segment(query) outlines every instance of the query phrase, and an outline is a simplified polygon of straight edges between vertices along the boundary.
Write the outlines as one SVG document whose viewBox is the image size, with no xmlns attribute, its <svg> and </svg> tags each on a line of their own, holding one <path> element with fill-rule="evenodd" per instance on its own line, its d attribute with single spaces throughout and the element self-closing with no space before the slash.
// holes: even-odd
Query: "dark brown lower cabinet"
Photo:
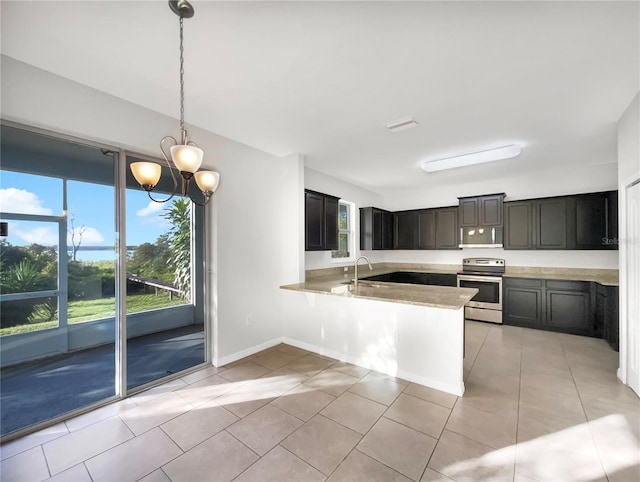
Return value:
<svg viewBox="0 0 640 482">
<path fill-rule="evenodd" d="M 504 277 L 503 282 L 503 324 L 581 335 L 606 338 L 609 332 L 612 346 L 618 324 L 617 318 L 617 298 L 613 301 L 615 295 L 611 296 L 612 302 L 608 304 L 608 290 L 597 283 L 581 281 L 552 280 Z"/>
<path fill-rule="evenodd" d="M 619 288 L 616 286 L 603 286 L 598 284 L 596 290 L 596 303 L 595 314 L 597 322 L 602 328 L 602 336 L 614 350 L 619 351 Z"/>
<path fill-rule="evenodd" d="M 544 320 L 543 301 L 543 280 L 536 279 L 514 278 L 503 278 L 503 323 L 519 326 L 537 328 L 541 326 Z"/>
<path fill-rule="evenodd" d="M 545 297 L 546 305 L 546 325 L 551 330 L 574 334 L 592 336 L 600 336 L 591 304 L 590 282 L 563 281 L 547 280 Z"/>
</svg>

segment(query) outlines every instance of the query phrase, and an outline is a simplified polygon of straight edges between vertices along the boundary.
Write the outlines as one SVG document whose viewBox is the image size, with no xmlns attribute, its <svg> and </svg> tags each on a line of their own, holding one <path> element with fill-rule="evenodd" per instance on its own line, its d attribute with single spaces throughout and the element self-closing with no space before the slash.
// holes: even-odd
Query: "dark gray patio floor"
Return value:
<svg viewBox="0 0 640 482">
<path fill-rule="evenodd" d="M 0 405 L 1 419 L 0 433 L 4 435 L 115 395 L 115 350 L 114 343 L 95 348 L 71 353 L 3 370 L 0 377 Z M 127 374 L 128 389 L 205 362 L 203 325 L 191 325 L 135 338 L 128 341 Z"/>
</svg>

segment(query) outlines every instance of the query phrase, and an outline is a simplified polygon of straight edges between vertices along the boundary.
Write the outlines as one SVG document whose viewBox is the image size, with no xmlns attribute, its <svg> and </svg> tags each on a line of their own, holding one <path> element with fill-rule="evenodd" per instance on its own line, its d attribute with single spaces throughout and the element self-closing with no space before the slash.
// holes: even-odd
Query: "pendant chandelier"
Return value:
<svg viewBox="0 0 640 482">
<path fill-rule="evenodd" d="M 169 0 L 169 5 L 172 11 L 179 17 L 180 37 L 180 144 L 173 136 L 166 136 L 160 142 L 160 147 L 173 179 L 173 192 L 167 199 L 156 199 L 151 194 L 161 178 L 161 165 L 153 162 L 135 162 L 130 165 L 132 173 L 139 184 L 147 193 L 151 200 L 160 203 L 166 202 L 174 197 L 178 189 L 178 185 L 172 164 L 179 171 L 182 178 L 181 194 L 190 198 L 192 202 L 201 206 L 207 204 L 219 184 L 219 173 L 208 170 L 199 170 L 203 159 L 203 151 L 192 141 L 188 140 L 187 133 L 184 127 L 184 71 L 183 22 L 184 18 L 192 18 L 195 10 L 187 0 Z M 203 202 L 199 202 L 191 195 L 189 188 L 192 177 L 202 193 Z"/>
</svg>

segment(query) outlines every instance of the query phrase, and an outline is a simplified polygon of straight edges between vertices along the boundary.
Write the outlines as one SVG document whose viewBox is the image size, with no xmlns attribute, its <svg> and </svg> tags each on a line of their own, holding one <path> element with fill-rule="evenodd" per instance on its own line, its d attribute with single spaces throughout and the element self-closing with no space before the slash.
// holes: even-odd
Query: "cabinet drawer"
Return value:
<svg viewBox="0 0 640 482">
<path fill-rule="evenodd" d="M 546 280 L 546 288 L 550 290 L 559 290 L 576 291 L 589 292 L 589 282 L 579 281 L 553 280 Z"/>
<path fill-rule="evenodd" d="M 542 288 L 543 280 L 539 279 L 527 278 L 520 278 L 504 277 L 503 282 L 505 287 L 509 287 L 514 286 L 528 288 Z"/>
</svg>

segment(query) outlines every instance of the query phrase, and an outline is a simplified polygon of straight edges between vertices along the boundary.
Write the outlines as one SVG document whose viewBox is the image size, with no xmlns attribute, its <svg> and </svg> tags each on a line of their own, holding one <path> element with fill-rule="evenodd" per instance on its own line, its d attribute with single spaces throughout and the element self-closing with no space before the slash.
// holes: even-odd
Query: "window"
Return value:
<svg viewBox="0 0 640 482">
<path fill-rule="evenodd" d="M 340 261 L 353 260 L 355 253 L 354 245 L 355 233 L 353 230 L 353 222 L 355 211 L 355 205 L 347 201 L 341 200 L 339 201 L 338 220 L 338 250 L 332 251 L 331 256 L 333 260 Z"/>
</svg>

